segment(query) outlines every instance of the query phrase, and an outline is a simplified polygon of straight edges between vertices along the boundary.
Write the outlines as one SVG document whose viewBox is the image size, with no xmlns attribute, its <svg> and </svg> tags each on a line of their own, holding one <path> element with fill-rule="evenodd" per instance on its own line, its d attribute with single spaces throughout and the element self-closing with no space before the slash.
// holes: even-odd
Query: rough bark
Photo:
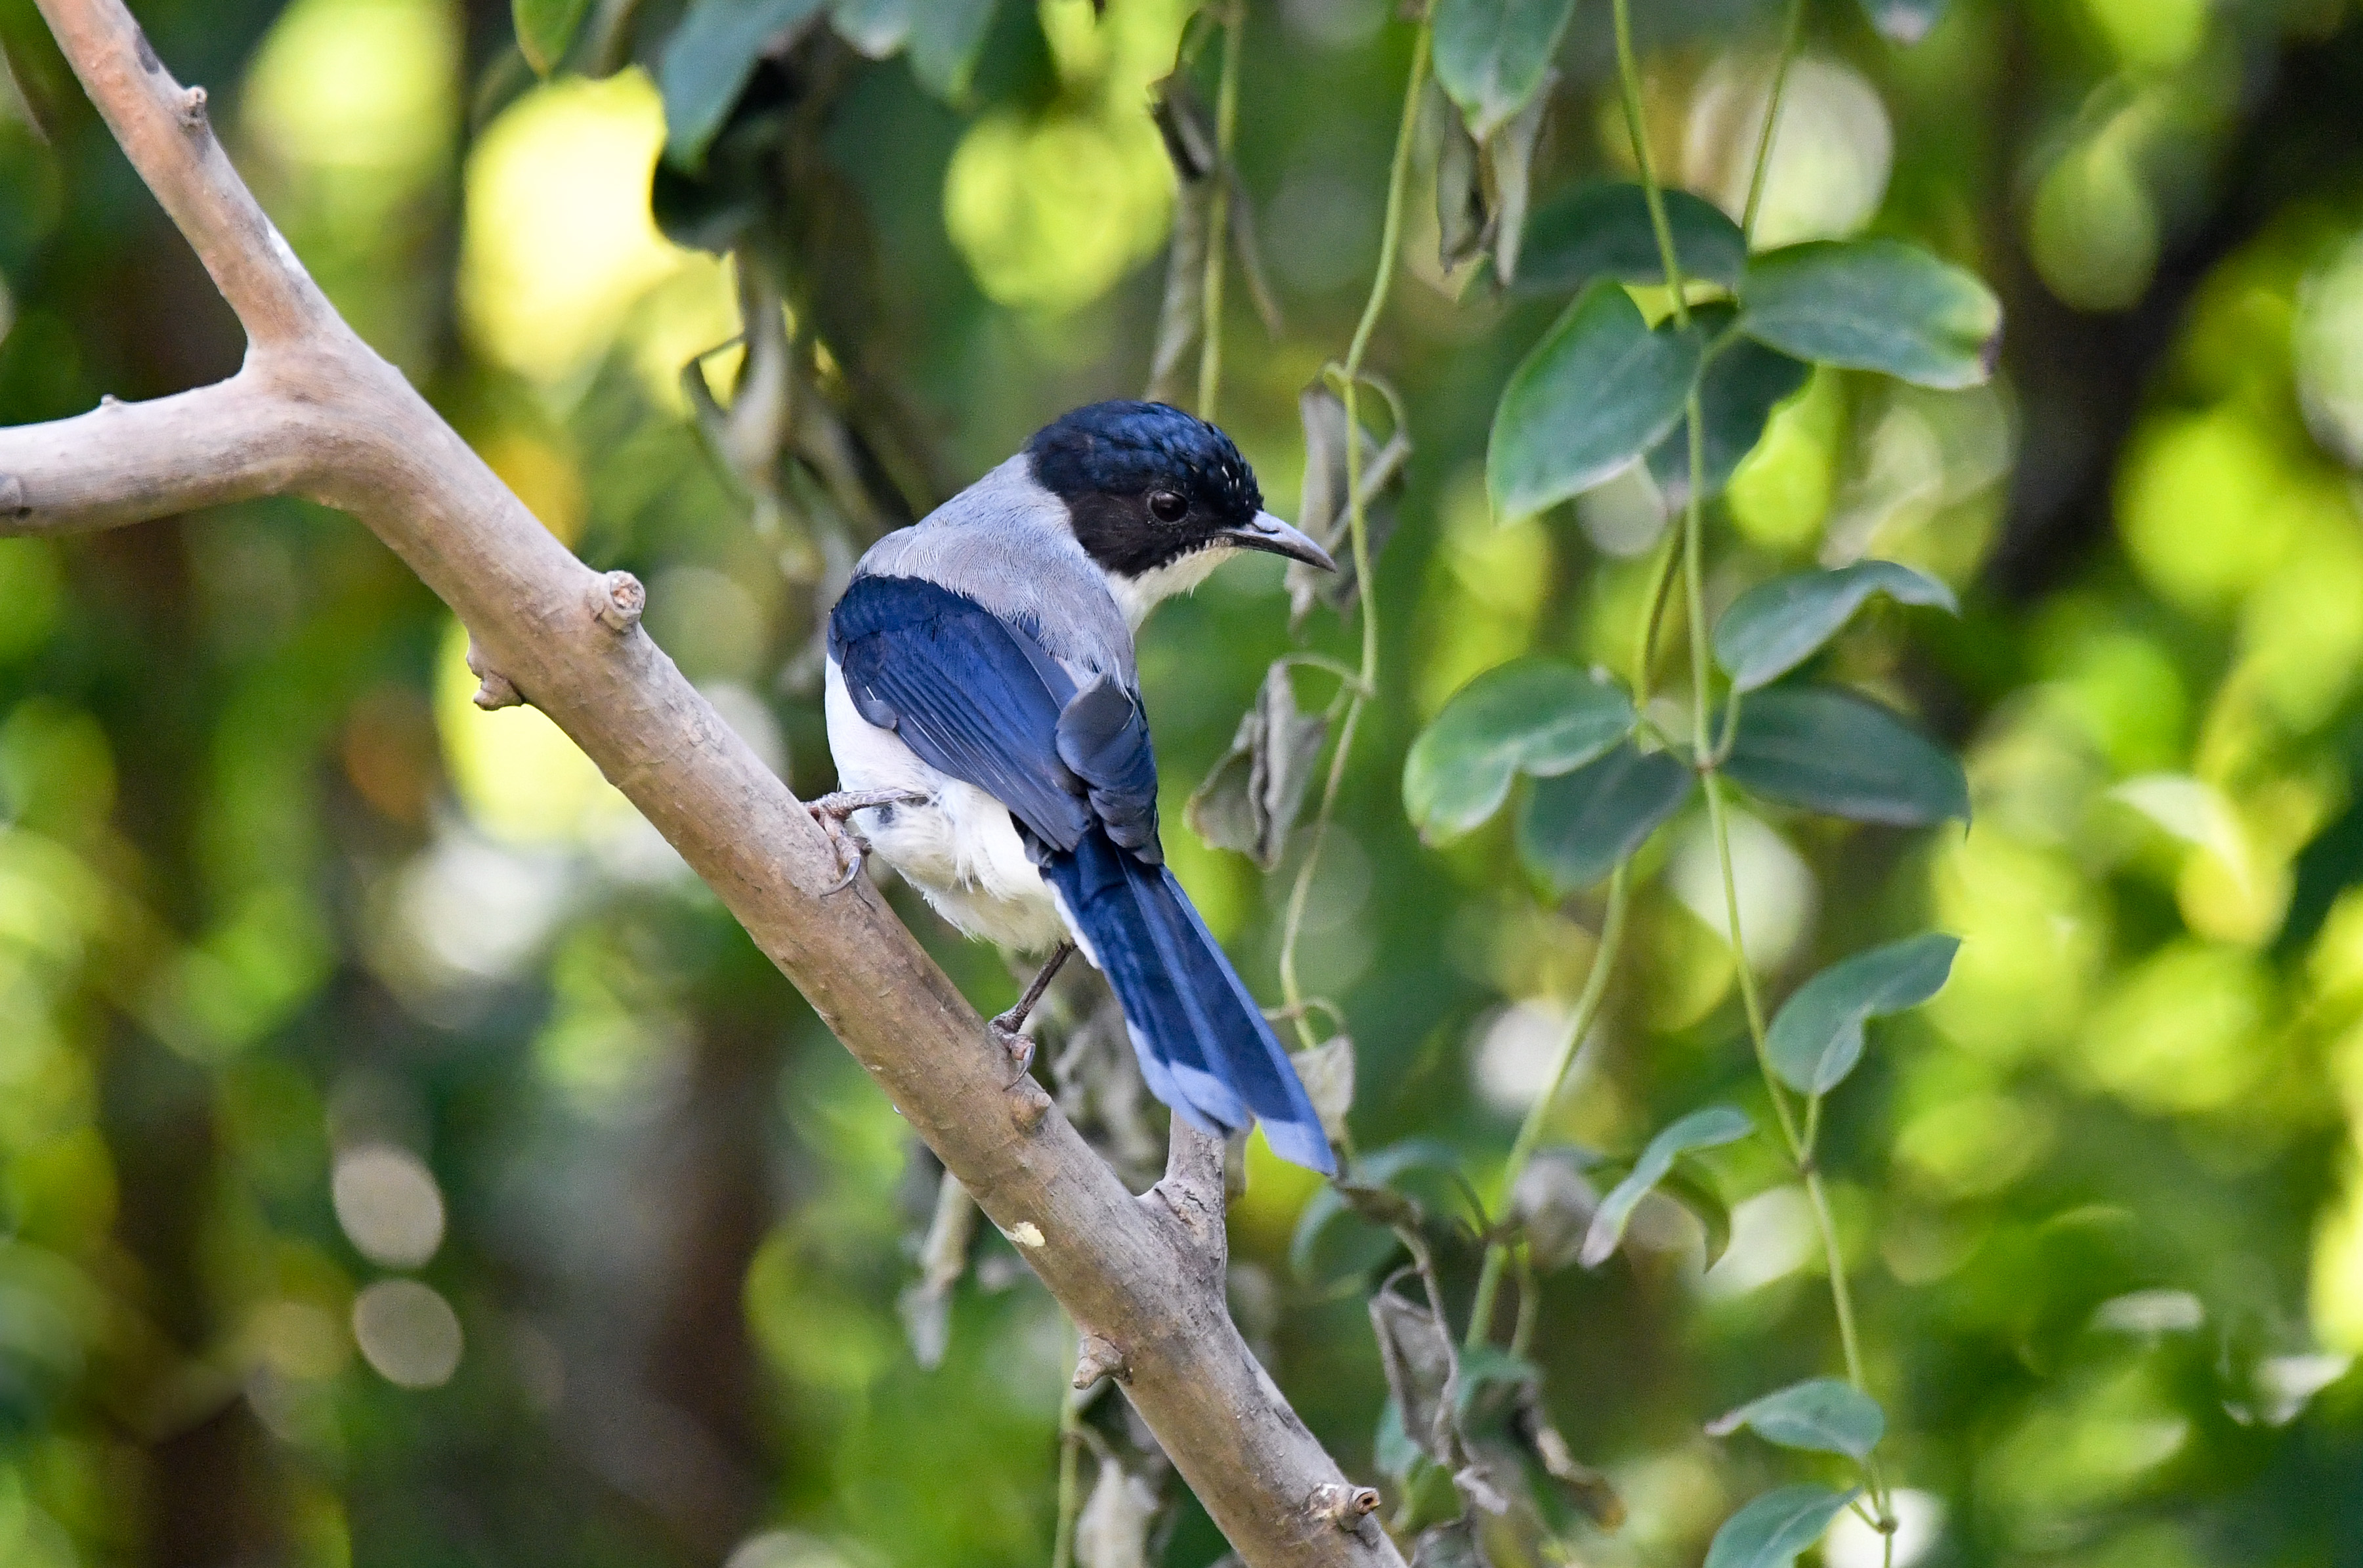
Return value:
<svg viewBox="0 0 2363 1568">
<path fill-rule="evenodd" d="M 266 494 L 299 493 L 354 514 L 463 619 L 494 695 L 510 689 L 557 721 L 709 884 L 1083 1328 L 1120 1356 L 1122 1385 L 1220 1528 L 1249 1564 L 1396 1564 L 1396 1550 L 1367 1518 L 1348 1531 L 1318 1505 L 1346 1480 L 1256 1362 L 1229 1319 L 1223 1299 L 1220 1162 L 1183 1129 L 1166 1180 L 1135 1199 L 1028 1078 L 1007 1088 L 1005 1059 L 973 1010 L 865 883 L 827 897 L 839 871 L 823 831 L 638 626 L 638 584 L 589 570 L 539 524 L 405 381 L 347 328 L 251 197 L 208 127 L 203 91 L 175 83 L 119 0 L 39 0 L 43 14 L 102 117 L 242 322 L 250 339 L 244 367 L 227 382 L 147 403 L 113 405 L 54 424 L 0 430 L 0 533 L 61 533 L 105 527 Z"/>
</svg>

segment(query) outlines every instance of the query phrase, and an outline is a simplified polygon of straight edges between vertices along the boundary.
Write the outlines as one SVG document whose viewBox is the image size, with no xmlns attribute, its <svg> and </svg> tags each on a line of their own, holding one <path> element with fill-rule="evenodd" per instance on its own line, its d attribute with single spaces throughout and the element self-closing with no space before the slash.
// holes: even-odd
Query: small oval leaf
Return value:
<svg viewBox="0 0 2363 1568">
<path fill-rule="evenodd" d="M 1408 816 L 1429 842 L 1441 842 L 1477 827 L 1499 810 L 1517 772 L 1545 777 L 1581 767 L 1622 740 L 1638 721 L 1629 698 L 1620 687 L 1601 677 L 1553 661 L 1526 658 L 1481 673 L 1457 693 L 1409 749 L 1403 794 Z"/>
<path fill-rule="evenodd" d="M 1864 1023 L 1925 1004 L 1944 986 L 1960 942 L 1953 936 L 1931 933 L 1887 944 L 1849 957 L 1809 979 L 1783 1005 L 1768 1032 L 1767 1048 L 1774 1071 L 1788 1085 L 1806 1095 L 1823 1095 L 1850 1073 L 1864 1049 Z"/>
<path fill-rule="evenodd" d="M 1709 1435 L 1725 1436 L 1745 1425 L 1773 1444 L 1788 1448 L 1843 1454 L 1861 1462 L 1884 1437 L 1884 1415 L 1876 1401 L 1841 1379 L 1819 1378 L 1799 1383 L 1739 1407 L 1707 1426 Z"/>
<path fill-rule="evenodd" d="M 1714 631 L 1715 658 L 1739 691 L 1758 690 L 1796 667 L 1833 638 L 1872 595 L 1884 593 L 1901 604 L 1936 606 L 1958 614 L 1958 604 L 1948 585 L 1892 561 L 1864 561 L 1833 571 L 1806 571 L 1774 579 L 1745 593 L 1726 611 Z"/>
<path fill-rule="evenodd" d="M 1786 1486 L 1757 1497 L 1733 1515 L 1714 1535 L 1703 1568 L 1789 1568 L 1801 1553 L 1817 1542 L 1835 1516 L 1856 1497 L 1856 1492 L 1837 1493 L 1814 1485 Z"/>
<path fill-rule="evenodd" d="M 1741 710 L 1735 742 L 1721 769 L 1731 780 L 1769 799 L 1848 819 L 1901 826 L 1921 826 L 1970 815 L 1966 779 L 1958 760 L 1879 705 L 1831 687 L 1793 686 L 1761 691 L 1748 697 Z"/>
<path fill-rule="evenodd" d="M 1646 1147 L 1628 1175 L 1603 1198 L 1593 1218 L 1579 1259 L 1589 1269 L 1603 1262 L 1619 1245 L 1635 1207 L 1662 1181 L 1679 1156 L 1690 1151 L 1728 1144 L 1753 1132 L 1753 1123 L 1745 1114 L 1731 1106 L 1712 1106 L 1687 1115 L 1660 1131 Z"/>
<path fill-rule="evenodd" d="M 1643 187 L 1629 182 L 1585 182 L 1537 208 L 1527 222 L 1514 291 L 1522 295 L 1568 294 L 1603 278 L 1640 284 L 1663 284 L 1665 273 Z M 1747 243 L 1736 223 L 1710 203 L 1683 190 L 1661 191 L 1677 256 L 1685 276 L 1736 289 L 1747 269 Z"/>
<path fill-rule="evenodd" d="M 1438 0 L 1433 15 L 1433 60 L 1437 79 L 1462 113 L 1470 134 L 1481 142 L 1527 106 L 1540 88 L 1572 14 L 1574 0 Z"/>
<path fill-rule="evenodd" d="M 1487 462 L 1488 490 L 1498 518 L 1505 522 L 1530 515 L 1602 483 L 1656 445 L 1678 421 L 1700 364 L 1703 339 L 1695 331 L 1651 330 L 1623 286 L 1603 280 L 1582 293 L 1513 373 L 1503 392 L 1492 426 Z"/>
<path fill-rule="evenodd" d="M 1769 251 L 1751 261 L 1740 289 L 1745 305 L 1738 329 L 1798 359 L 1886 373 L 1916 384 L 1954 389 L 1984 384 L 1990 378 L 2001 343 L 2002 314 L 1998 299 L 1980 279 L 1915 247 L 1891 239 L 1812 242 Z"/>
<path fill-rule="evenodd" d="M 1653 830 L 1678 812 L 1692 793 L 1696 776 L 1681 760 L 1665 751 L 1645 753 L 1627 740 L 1591 763 L 1563 774 L 1541 780 L 1526 798 L 1519 815 L 1516 837 L 1520 860 L 1559 899 L 1596 884 L 1640 847 Z"/>
</svg>

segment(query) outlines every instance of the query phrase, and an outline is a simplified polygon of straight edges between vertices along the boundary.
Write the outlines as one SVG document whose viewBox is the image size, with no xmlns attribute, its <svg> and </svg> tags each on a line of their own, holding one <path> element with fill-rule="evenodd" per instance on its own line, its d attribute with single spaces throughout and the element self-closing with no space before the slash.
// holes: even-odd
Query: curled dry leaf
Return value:
<svg viewBox="0 0 2363 1568">
<path fill-rule="evenodd" d="M 1145 1568 L 1148 1561 L 1148 1538 L 1159 1504 L 1157 1489 L 1145 1478 L 1129 1473 L 1114 1455 L 1102 1459 L 1098 1477 L 1075 1526 L 1075 1560 L 1081 1568 Z"/>
<path fill-rule="evenodd" d="M 1309 784 L 1327 735 L 1326 718 L 1297 708 L 1287 662 L 1276 662 L 1268 672 L 1254 707 L 1243 716 L 1229 749 L 1190 798 L 1184 813 L 1191 828 L 1210 844 L 1247 853 L 1268 872 L 1279 864 L 1290 831 L 1301 813 Z"/>
<path fill-rule="evenodd" d="M 1333 1142 L 1343 1142 L 1356 1086 L 1356 1061 L 1352 1039 L 1340 1034 L 1309 1050 L 1294 1052 L 1291 1059 L 1320 1119 L 1326 1136 Z"/>
<path fill-rule="evenodd" d="M 1438 1463 L 1449 1463 L 1454 1446 L 1448 1395 L 1456 1362 L 1448 1333 L 1430 1309 L 1398 1294 L 1390 1284 L 1372 1297 L 1370 1309 L 1386 1379 L 1402 1414 L 1404 1431 L 1414 1443 Z"/>
<path fill-rule="evenodd" d="M 1546 1273 L 1576 1262 L 1600 1201 L 1598 1191 L 1584 1174 L 1573 1150 L 1548 1150 L 1537 1154 L 1521 1173 L 1511 1195 L 1509 1218 L 1525 1235 L 1535 1266 Z"/>
<path fill-rule="evenodd" d="M 1356 564 L 1350 546 L 1346 455 L 1346 420 L 1343 402 L 1326 382 L 1315 382 L 1300 394 L 1299 406 L 1307 455 L 1296 525 L 1328 550 L 1339 567 L 1334 575 L 1292 562 L 1285 579 L 1291 600 L 1291 628 L 1299 628 L 1316 601 L 1343 614 L 1354 605 L 1359 590 Z M 1360 444 L 1360 484 L 1370 557 L 1375 563 L 1394 527 L 1394 500 L 1411 448 L 1407 430 L 1399 426 L 1382 445 L 1364 428 L 1357 432 Z"/>
</svg>

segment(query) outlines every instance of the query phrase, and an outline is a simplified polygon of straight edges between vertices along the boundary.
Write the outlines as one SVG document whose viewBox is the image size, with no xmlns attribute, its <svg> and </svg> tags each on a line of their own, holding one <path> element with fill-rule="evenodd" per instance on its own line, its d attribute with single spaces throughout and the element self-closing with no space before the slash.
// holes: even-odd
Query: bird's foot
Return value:
<svg viewBox="0 0 2363 1568">
<path fill-rule="evenodd" d="M 921 792 L 895 789 L 831 793 L 806 804 L 806 808 L 830 841 L 844 873 L 839 881 L 824 892 L 824 896 L 845 891 L 859 875 L 871 847 L 848 820 L 855 812 L 890 806 L 924 804 L 929 797 Z"/>
</svg>

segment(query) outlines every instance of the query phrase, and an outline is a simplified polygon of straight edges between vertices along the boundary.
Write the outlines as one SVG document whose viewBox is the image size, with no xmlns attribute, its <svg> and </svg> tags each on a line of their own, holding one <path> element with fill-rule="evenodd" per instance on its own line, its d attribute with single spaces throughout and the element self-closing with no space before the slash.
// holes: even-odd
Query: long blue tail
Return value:
<svg viewBox="0 0 2363 1568">
<path fill-rule="evenodd" d="M 1095 825 L 1071 853 L 1052 852 L 1043 867 L 1118 997 L 1148 1083 L 1160 1099 L 1201 1129 L 1227 1136 L 1260 1117 L 1273 1151 L 1302 1166 L 1333 1175 L 1336 1167 L 1324 1130 L 1288 1055 L 1170 871 L 1120 849 Z"/>
</svg>

